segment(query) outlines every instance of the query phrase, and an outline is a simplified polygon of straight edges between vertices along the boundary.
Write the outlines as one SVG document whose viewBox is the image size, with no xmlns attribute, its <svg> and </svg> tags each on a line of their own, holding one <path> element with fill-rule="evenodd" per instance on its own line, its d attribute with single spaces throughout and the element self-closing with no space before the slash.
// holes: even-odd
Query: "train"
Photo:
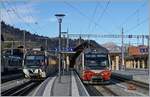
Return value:
<svg viewBox="0 0 150 97">
<path fill-rule="evenodd" d="M 109 53 L 107 52 L 92 50 L 86 50 L 88 51 L 84 50 L 86 51 L 81 52 L 79 56 L 76 58 L 75 63 L 75 67 L 74 65 L 75 70 L 85 85 L 86 84 L 108 84 L 110 83 L 111 75 L 111 63 Z"/>
<path fill-rule="evenodd" d="M 40 80 L 44 79 L 58 71 L 58 58 L 54 55 L 53 55 L 46 51 L 34 50 L 33 50 L 26 52 L 26 54 L 24 56 L 23 67 L 23 71 L 25 78 L 30 79 L 36 79 L 34 80 L 39 79 L 37 80 L 42 79 Z"/>
<path fill-rule="evenodd" d="M 23 51 L 22 53 L 21 49 L 17 48 L 15 49 L 5 49 L 1 51 L 1 73 L 2 75 L 6 74 L 10 72 L 11 74 L 22 70 L 22 65 L 23 55 Z"/>
</svg>

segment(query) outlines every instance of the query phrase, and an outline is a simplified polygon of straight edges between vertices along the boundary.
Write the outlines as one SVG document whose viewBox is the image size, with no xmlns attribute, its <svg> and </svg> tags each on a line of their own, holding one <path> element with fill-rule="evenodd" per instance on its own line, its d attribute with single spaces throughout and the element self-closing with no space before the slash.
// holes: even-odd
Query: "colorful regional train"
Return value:
<svg viewBox="0 0 150 97">
<path fill-rule="evenodd" d="M 52 55 L 51 56 L 49 52 L 34 50 L 30 51 L 25 54 L 25 56 L 23 64 L 23 70 L 25 77 L 25 78 L 34 79 L 44 79 L 48 77 L 50 75 L 58 71 L 58 61 L 56 56 Z"/>
<path fill-rule="evenodd" d="M 108 53 L 101 52 L 95 51 L 84 51 L 86 52 L 81 52 L 81 54 L 77 57 L 75 67 L 76 70 L 83 82 L 83 83 L 88 84 L 108 84 L 110 83 L 111 73 L 111 66 L 110 57 Z"/>
</svg>

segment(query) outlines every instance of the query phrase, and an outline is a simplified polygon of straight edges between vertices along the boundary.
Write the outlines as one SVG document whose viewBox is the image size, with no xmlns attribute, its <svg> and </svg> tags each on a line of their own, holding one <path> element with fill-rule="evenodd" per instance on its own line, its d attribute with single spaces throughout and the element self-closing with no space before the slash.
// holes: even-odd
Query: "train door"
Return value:
<svg viewBox="0 0 150 97">
<path fill-rule="evenodd" d="M 81 56 L 81 68 L 80 73 L 81 77 L 83 77 L 85 68 L 84 59 L 84 53 L 82 51 Z"/>
<path fill-rule="evenodd" d="M 109 63 L 108 61 L 109 65 L 108 63 L 109 67 L 108 65 L 110 71 L 111 69 L 112 71 L 112 67 L 111 64 L 112 66 L 110 56 L 108 53 L 108 57 Z"/>
</svg>

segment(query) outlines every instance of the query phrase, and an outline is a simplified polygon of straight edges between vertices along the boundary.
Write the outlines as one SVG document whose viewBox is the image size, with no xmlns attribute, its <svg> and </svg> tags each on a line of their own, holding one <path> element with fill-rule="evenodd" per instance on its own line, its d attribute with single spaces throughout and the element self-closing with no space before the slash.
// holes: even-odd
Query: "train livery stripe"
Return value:
<svg viewBox="0 0 150 97">
<path fill-rule="evenodd" d="M 72 96 L 80 96 L 79 93 L 77 85 L 73 71 L 71 71 L 72 81 Z"/>
</svg>

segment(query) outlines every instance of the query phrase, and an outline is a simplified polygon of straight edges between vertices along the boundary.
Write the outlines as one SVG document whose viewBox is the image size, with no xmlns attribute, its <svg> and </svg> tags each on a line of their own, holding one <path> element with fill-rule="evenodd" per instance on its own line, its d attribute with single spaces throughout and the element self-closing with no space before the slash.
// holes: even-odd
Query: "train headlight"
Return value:
<svg viewBox="0 0 150 97">
<path fill-rule="evenodd" d="M 104 73 L 101 73 L 101 76 L 104 76 Z"/>
<path fill-rule="evenodd" d="M 43 71 L 40 69 L 35 69 L 34 73 L 41 73 Z"/>
<path fill-rule="evenodd" d="M 39 73 L 39 69 L 35 69 L 34 73 Z"/>
<path fill-rule="evenodd" d="M 107 76 L 110 75 L 110 72 L 108 71 L 104 71 L 100 74 L 103 76 Z"/>
</svg>

